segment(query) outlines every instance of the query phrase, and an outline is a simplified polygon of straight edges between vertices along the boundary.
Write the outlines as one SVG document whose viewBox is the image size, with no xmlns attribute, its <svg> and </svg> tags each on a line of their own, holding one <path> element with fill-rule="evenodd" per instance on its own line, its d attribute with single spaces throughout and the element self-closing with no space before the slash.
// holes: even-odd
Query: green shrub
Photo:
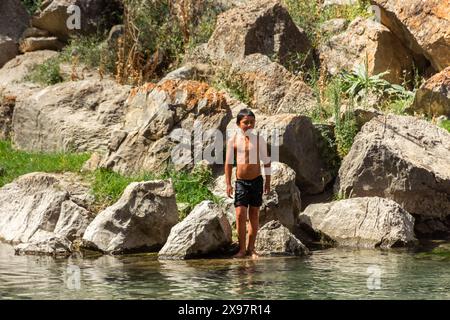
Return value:
<svg viewBox="0 0 450 320">
<path fill-rule="evenodd" d="M 42 3 L 42 0 L 21 0 L 21 2 L 24 6 L 29 14 L 32 15 L 39 9 Z"/>
<path fill-rule="evenodd" d="M 130 0 L 124 0 L 125 13 L 124 15 L 125 33 L 122 46 L 119 50 L 118 63 L 118 78 L 121 83 L 139 83 L 159 78 L 167 71 L 176 68 L 180 63 L 186 50 L 208 40 L 214 28 L 216 17 L 220 9 L 212 0 L 159 0 L 150 1 Z"/>
<path fill-rule="evenodd" d="M 69 44 L 65 47 L 61 53 L 61 62 L 71 63 L 73 56 L 79 56 L 79 61 L 89 67 L 98 67 L 101 61 L 102 53 L 100 46 L 102 39 L 98 36 L 85 36 L 81 37 L 77 37 L 70 40 Z"/>
<path fill-rule="evenodd" d="M 358 131 L 355 118 L 353 112 L 345 112 L 344 119 L 340 121 L 339 125 L 336 125 L 335 130 L 336 142 L 337 146 L 337 150 L 340 157 L 343 158 L 347 155 L 353 145 L 354 139 Z"/>
<path fill-rule="evenodd" d="M 390 72 L 386 71 L 375 75 L 369 75 L 368 67 L 366 58 L 365 64 L 360 64 L 355 67 L 355 69 L 350 72 L 346 71 L 341 72 L 342 87 L 346 94 L 356 99 L 357 101 L 365 99 L 370 93 L 383 94 L 389 88 L 391 87 L 391 83 L 381 78 Z"/>
<path fill-rule="evenodd" d="M 59 56 L 51 58 L 46 61 L 42 64 L 36 65 L 32 68 L 30 72 L 25 78 L 25 80 L 44 85 L 53 85 L 61 82 L 64 80 L 60 72 L 60 66 L 61 60 Z"/>
<path fill-rule="evenodd" d="M 213 181 L 212 171 L 204 168 L 198 168 L 191 172 L 185 171 L 170 170 L 161 177 L 164 178 L 171 178 L 173 182 L 176 193 L 177 202 L 187 204 L 187 208 L 182 212 L 180 214 L 180 220 L 184 219 L 187 213 L 189 213 L 196 205 L 205 200 L 210 200 L 217 203 L 221 201 L 218 197 L 214 196 L 209 189 Z"/>
<path fill-rule="evenodd" d="M 230 67 L 222 66 L 217 69 L 213 79 L 211 85 L 218 90 L 223 90 L 228 92 L 231 96 L 240 101 L 250 106 L 252 105 L 253 95 L 252 91 L 248 87 L 245 82 L 239 75 L 235 74 L 231 71 Z"/>
<path fill-rule="evenodd" d="M 332 176 L 336 176 L 338 172 L 341 162 L 340 158 L 337 151 L 337 146 L 333 131 L 329 126 L 320 124 L 316 124 L 315 128 L 318 133 L 316 140 L 317 146 L 320 152 L 321 158 L 324 162 L 327 168 L 332 174 Z"/>
<path fill-rule="evenodd" d="M 342 82 L 338 79 L 334 79 L 331 93 L 332 97 L 332 101 L 334 109 L 335 127 L 335 136 L 337 148 L 337 151 L 340 157 L 343 158 L 348 154 L 353 143 L 355 137 L 358 131 L 352 107 L 344 113 L 344 115 L 342 118 L 341 111 L 341 101 L 343 90 Z M 353 100 L 349 100 L 350 104 L 353 105 Z"/>
</svg>

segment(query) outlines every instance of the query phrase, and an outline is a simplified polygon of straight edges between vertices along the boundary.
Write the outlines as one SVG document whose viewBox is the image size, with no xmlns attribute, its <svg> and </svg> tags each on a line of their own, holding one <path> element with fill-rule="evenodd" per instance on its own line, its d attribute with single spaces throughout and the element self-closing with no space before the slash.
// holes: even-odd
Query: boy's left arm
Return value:
<svg viewBox="0 0 450 320">
<path fill-rule="evenodd" d="M 264 167 L 265 182 L 264 189 L 264 194 L 268 194 L 270 192 L 271 174 L 271 159 L 269 155 L 268 156 L 267 143 L 266 141 L 261 135 L 259 140 L 260 146 L 259 145 L 260 154 L 260 159 L 262 160 Z"/>
</svg>

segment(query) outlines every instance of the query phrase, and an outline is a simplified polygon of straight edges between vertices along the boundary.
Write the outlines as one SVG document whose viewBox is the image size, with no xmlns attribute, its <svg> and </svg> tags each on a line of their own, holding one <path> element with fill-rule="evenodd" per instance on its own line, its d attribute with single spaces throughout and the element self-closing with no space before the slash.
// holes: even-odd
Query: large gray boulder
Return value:
<svg viewBox="0 0 450 320">
<path fill-rule="evenodd" d="M 245 6 L 238 6 L 220 14 L 217 20 L 216 27 L 208 42 L 207 50 L 213 60 L 221 61 L 234 62 L 254 53 L 259 53 L 268 56 L 275 57 L 282 65 L 287 65 L 298 55 L 303 55 L 307 65 L 311 63 L 311 45 L 305 32 L 297 27 L 291 18 L 286 8 L 282 6 L 281 1 L 277 0 L 253 0 L 247 2 Z"/>
<path fill-rule="evenodd" d="M 127 186 L 119 200 L 114 204 L 99 213 L 87 228 L 83 238 L 83 246 L 107 253 L 116 254 L 131 252 L 148 251 L 157 250 L 163 246 L 166 241 L 171 229 L 178 222 L 178 212 L 172 182 L 168 180 L 156 180 L 144 182 L 134 182 Z"/>
<path fill-rule="evenodd" d="M 194 134 L 197 130 L 204 133 L 202 143 L 196 144 L 196 148 L 204 155 L 208 152 L 214 156 L 214 141 L 222 142 L 223 137 L 212 136 L 208 138 L 206 133 L 211 131 L 225 133 L 226 124 L 231 120 L 231 112 L 223 95 L 205 83 L 196 81 L 180 80 L 167 80 L 157 85 L 147 84 L 131 92 L 126 113 L 125 121 L 122 130 L 111 137 L 108 154 L 102 159 L 100 166 L 108 168 L 121 173 L 132 173 L 144 171 L 163 172 L 172 164 L 177 170 L 193 168 L 195 155 L 191 151 L 189 145 Z"/>
<path fill-rule="evenodd" d="M 335 187 L 336 191 L 347 197 L 356 197 L 379 196 L 394 200 L 410 213 L 421 219 L 431 219 L 446 220 L 450 214 L 450 134 L 445 130 L 426 121 L 409 116 L 402 116 L 388 115 L 374 118 L 364 125 L 356 137 L 349 153 L 343 160 Z"/>
<path fill-rule="evenodd" d="M 65 151 L 74 151 L 78 152 L 91 151 L 106 151 L 111 134 L 115 130 L 121 127 L 124 116 L 124 104 L 129 91 L 129 87 L 121 86 L 110 80 L 84 80 L 80 81 L 66 82 L 44 88 L 21 100 L 16 103 L 13 119 L 13 141 L 16 147 L 23 150 L 52 152 Z"/>
<path fill-rule="evenodd" d="M 28 14 L 20 0 L 2 0 L 0 3 L 0 68 L 7 62 L 19 54 L 18 45 L 19 40 L 24 30 L 28 27 L 30 18 Z"/>
<path fill-rule="evenodd" d="M 436 0 L 405 0 L 401 1 L 395 0 L 371 0 L 370 2 L 378 7 L 382 24 L 386 26 L 397 36 L 400 41 L 417 55 L 424 56 L 429 60 L 436 71 L 440 71 L 449 66 L 450 66 L 450 13 L 448 1 Z"/>
<path fill-rule="evenodd" d="M 407 111 L 419 113 L 423 113 L 429 116 L 435 116 L 444 115 L 450 118 L 450 67 L 447 68 L 436 74 L 427 80 L 425 82 L 417 91 L 415 97 L 413 106 Z"/>
<path fill-rule="evenodd" d="M 0 69 L 6 63 L 16 57 L 19 52 L 17 43 L 14 40 L 7 36 L 3 35 L 0 34 Z"/>
<path fill-rule="evenodd" d="M 319 136 L 309 117 L 292 114 L 281 114 L 273 116 L 257 118 L 257 128 L 262 132 L 267 133 L 268 150 L 272 149 L 272 144 L 279 145 L 279 161 L 286 164 L 296 172 L 296 183 L 302 193 L 314 194 L 320 193 L 324 190 L 328 183 L 332 181 L 333 175 L 330 169 L 325 162 L 318 143 Z"/>
<path fill-rule="evenodd" d="M 52 0 L 46 2 L 35 15 L 32 19 L 33 26 L 50 32 L 61 40 L 66 41 L 71 35 L 85 35 L 97 32 L 101 27 L 106 27 L 105 23 L 111 18 L 111 14 L 118 8 L 118 2 L 109 0 Z M 79 9 L 79 18 L 80 26 L 76 25 L 77 21 L 74 16 L 77 12 L 73 10 L 67 10 L 76 5 Z"/>
<path fill-rule="evenodd" d="M 24 80 L 24 79 L 29 73 L 33 66 L 42 64 L 49 59 L 56 56 L 57 52 L 49 50 L 43 50 L 24 54 L 16 57 L 4 65 L 0 70 L 0 90 L 9 89 L 7 90 L 12 91 L 8 93 L 18 96 L 22 96 L 23 95 L 20 89 L 14 90 L 14 85 L 19 86 Z M 35 87 L 39 87 L 36 84 Z"/>
<path fill-rule="evenodd" d="M 263 203 L 260 209 L 259 223 L 262 225 L 272 220 L 279 220 L 287 229 L 292 230 L 296 224 L 296 220 L 300 212 L 301 204 L 300 192 L 295 183 L 295 179 L 296 175 L 294 171 L 285 164 L 278 162 L 272 162 L 271 192 L 263 196 Z M 234 200 L 226 197 L 226 186 L 225 175 L 221 175 L 215 180 L 212 192 L 217 196 L 225 198 L 224 203 L 229 219 L 232 224 L 235 222 L 235 217 Z M 232 178 L 232 186 L 234 186 L 236 174 L 235 173 L 236 169 L 233 167 Z"/>
<path fill-rule="evenodd" d="M 310 204 L 299 217 L 300 224 L 303 228 L 310 229 L 319 234 L 326 239 L 330 240 L 341 246 L 345 246 L 367 248 L 377 248 L 375 247 L 387 248 L 414 244 L 416 240 L 414 233 L 414 218 L 398 204 L 394 201 L 377 197 L 362 197 L 336 201 L 329 203 Z"/>
<path fill-rule="evenodd" d="M 2 0 L 0 3 L 0 34 L 9 37 L 17 43 L 19 40 L 23 32 L 29 25 L 29 21 L 30 17 L 21 1 L 19 0 Z"/>
<path fill-rule="evenodd" d="M 404 74 L 412 74 L 413 59 L 412 55 L 389 29 L 381 24 L 371 19 L 357 18 L 350 24 L 345 32 L 337 34 L 321 45 L 319 49 L 321 60 L 330 74 L 335 75 L 343 70 L 352 71 L 359 63 L 364 65 L 367 58 L 368 72 L 371 76 L 385 71 L 390 71 L 383 78 L 392 83 L 401 84 L 404 80 Z"/>
<path fill-rule="evenodd" d="M 209 254 L 213 254 L 231 244 L 232 238 L 232 230 L 225 213 L 221 207 L 209 201 L 203 201 L 195 207 L 191 213 L 181 222 L 174 226 L 171 231 L 166 243 L 159 253 L 158 258 L 162 260 L 167 259 L 187 259 L 199 257 Z"/>
<path fill-rule="evenodd" d="M 95 200 L 90 193 L 90 187 L 76 175 L 71 173 L 60 174 L 38 173 L 31 173 L 20 177 L 0 189 L 0 238 L 13 244 L 23 244 L 22 248 L 30 248 L 22 252 L 27 251 L 48 254 L 70 253 L 72 240 L 80 239 L 93 217 L 92 211 L 89 209 Z M 61 242 L 65 249 L 61 251 Z M 38 248 L 43 248 L 42 252 Z"/>
<path fill-rule="evenodd" d="M 285 227 L 278 221 L 272 220 L 259 229 L 256 240 L 255 247 L 256 251 L 259 255 L 268 256 L 302 256 L 310 254 L 308 248 L 304 245 Z"/>
<path fill-rule="evenodd" d="M 246 93 L 252 107 L 270 115 L 274 115 L 280 113 L 310 114 L 316 105 L 316 99 L 312 90 L 300 77 L 295 75 L 280 64 L 272 61 L 266 56 L 259 53 L 248 55 L 242 59 L 234 61 L 229 67 L 225 66 L 218 74 L 227 74 L 228 80 L 241 90 Z"/>
<path fill-rule="evenodd" d="M 41 88 L 40 85 L 29 82 L 24 82 L 24 78 L 29 73 L 31 68 L 36 64 L 40 64 L 54 56 L 57 52 L 45 50 L 20 55 L 8 62 L 0 70 L 0 139 L 10 139 L 12 130 L 12 119 L 15 106 L 17 102 L 28 97 Z"/>
<path fill-rule="evenodd" d="M 70 256 L 73 250 L 73 245 L 66 237 L 50 232 L 40 230 L 34 234 L 29 242 L 17 244 L 14 248 L 16 255 L 42 255 L 63 256 L 65 257 Z"/>
</svg>

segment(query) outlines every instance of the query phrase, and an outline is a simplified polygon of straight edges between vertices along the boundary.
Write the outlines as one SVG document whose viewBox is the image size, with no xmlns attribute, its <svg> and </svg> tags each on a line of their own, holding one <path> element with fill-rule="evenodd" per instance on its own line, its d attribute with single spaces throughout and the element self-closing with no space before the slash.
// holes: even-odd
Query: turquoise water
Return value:
<svg viewBox="0 0 450 320">
<path fill-rule="evenodd" d="M 330 249 L 314 251 L 311 256 L 303 258 L 263 258 L 256 261 L 224 259 L 180 261 L 158 261 L 154 255 L 101 256 L 89 258 L 54 259 L 50 257 L 34 256 L 15 256 L 12 247 L 6 244 L 0 244 L 0 298 L 5 299 L 450 299 L 450 259 L 416 253 L 402 249 L 384 251 L 378 250 Z"/>
</svg>

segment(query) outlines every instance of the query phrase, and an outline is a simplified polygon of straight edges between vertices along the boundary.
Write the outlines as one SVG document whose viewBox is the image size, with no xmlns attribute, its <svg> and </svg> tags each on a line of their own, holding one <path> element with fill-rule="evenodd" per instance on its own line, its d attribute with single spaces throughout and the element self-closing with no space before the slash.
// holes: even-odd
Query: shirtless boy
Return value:
<svg viewBox="0 0 450 320">
<path fill-rule="evenodd" d="M 259 224 L 259 208 L 262 204 L 262 193 L 266 194 L 270 192 L 270 158 L 267 153 L 267 144 L 263 137 L 254 133 L 255 121 L 255 115 L 250 109 L 242 109 L 237 116 L 237 125 L 240 129 L 228 140 L 227 145 L 225 168 L 225 172 L 227 188 L 227 196 L 232 198 L 233 190 L 231 183 L 231 179 L 233 164 L 236 158 L 236 175 L 234 204 L 236 211 L 236 225 L 239 242 L 239 251 L 235 256 L 237 259 L 249 255 L 255 260 L 258 256 L 255 250 L 255 242 Z M 249 236 L 248 247 L 246 247 L 246 232 L 247 210 L 249 218 Z M 261 173 L 261 160 L 264 164 L 265 184 Z"/>
</svg>

